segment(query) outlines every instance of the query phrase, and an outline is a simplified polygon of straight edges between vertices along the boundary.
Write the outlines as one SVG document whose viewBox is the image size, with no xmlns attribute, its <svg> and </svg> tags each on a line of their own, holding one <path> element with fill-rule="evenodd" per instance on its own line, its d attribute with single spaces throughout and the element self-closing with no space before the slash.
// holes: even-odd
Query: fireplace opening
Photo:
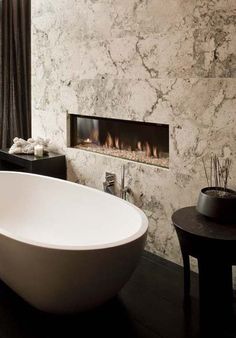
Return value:
<svg viewBox="0 0 236 338">
<path fill-rule="evenodd" d="M 158 166 L 168 168 L 169 166 L 169 125 L 142 122 L 95 117 L 92 117 L 70 114 L 70 146 L 76 148 L 111 156 L 118 157 L 129 160 Z"/>
</svg>

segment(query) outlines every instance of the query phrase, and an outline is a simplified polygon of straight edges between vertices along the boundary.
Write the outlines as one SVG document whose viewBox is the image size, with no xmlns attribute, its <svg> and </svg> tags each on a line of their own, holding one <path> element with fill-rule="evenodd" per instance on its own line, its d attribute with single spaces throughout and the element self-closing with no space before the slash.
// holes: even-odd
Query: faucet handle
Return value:
<svg viewBox="0 0 236 338">
<path fill-rule="evenodd" d="M 106 172 L 105 175 L 105 181 L 108 183 L 106 184 L 113 185 L 115 182 L 115 174 L 113 173 Z"/>
<path fill-rule="evenodd" d="M 104 191 L 110 194 L 115 195 L 115 174 L 107 172 L 105 174 L 105 182 L 103 182 L 103 187 Z"/>
</svg>

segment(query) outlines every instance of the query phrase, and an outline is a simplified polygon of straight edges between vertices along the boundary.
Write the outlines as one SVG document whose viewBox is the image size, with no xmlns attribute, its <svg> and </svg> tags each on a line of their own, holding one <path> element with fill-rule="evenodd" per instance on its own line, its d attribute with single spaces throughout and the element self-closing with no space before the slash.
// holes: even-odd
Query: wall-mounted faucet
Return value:
<svg viewBox="0 0 236 338">
<path fill-rule="evenodd" d="M 103 185 L 104 191 L 113 195 L 115 195 L 115 185 L 116 177 L 114 173 L 110 173 L 106 172 L 105 175 L 105 182 L 103 182 Z M 125 167 L 123 164 L 121 171 L 121 184 L 120 193 L 120 197 L 125 200 L 127 199 L 127 194 L 130 193 L 130 188 L 126 186 L 125 185 Z"/>
</svg>

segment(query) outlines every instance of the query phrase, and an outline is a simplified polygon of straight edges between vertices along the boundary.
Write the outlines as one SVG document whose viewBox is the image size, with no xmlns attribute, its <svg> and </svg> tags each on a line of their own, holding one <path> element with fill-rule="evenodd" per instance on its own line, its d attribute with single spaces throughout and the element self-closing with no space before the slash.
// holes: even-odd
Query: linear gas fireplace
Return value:
<svg viewBox="0 0 236 338">
<path fill-rule="evenodd" d="M 98 153 L 111 156 L 118 157 L 129 160 L 167 168 L 169 167 L 169 125 L 132 121 L 105 118 L 76 115 L 70 114 L 70 146 L 76 148 Z"/>
</svg>

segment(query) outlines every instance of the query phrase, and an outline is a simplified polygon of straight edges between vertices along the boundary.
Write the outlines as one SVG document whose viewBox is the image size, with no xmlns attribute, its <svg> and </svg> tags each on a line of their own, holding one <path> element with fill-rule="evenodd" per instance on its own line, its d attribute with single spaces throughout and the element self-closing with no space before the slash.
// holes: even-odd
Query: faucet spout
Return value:
<svg viewBox="0 0 236 338">
<path fill-rule="evenodd" d="M 116 195 L 115 187 L 115 183 L 116 177 L 114 173 L 105 172 L 105 180 L 103 183 L 103 190 L 108 193 L 114 195 Z M 127 193 L 128 195 L 131 191 L 129 187 L 127 186 L 125 186 L 125 166 L 123 165 L 121 169 L 121 180 L 120 197 L 125 200 L 127 200 Z"/>
</svg>

